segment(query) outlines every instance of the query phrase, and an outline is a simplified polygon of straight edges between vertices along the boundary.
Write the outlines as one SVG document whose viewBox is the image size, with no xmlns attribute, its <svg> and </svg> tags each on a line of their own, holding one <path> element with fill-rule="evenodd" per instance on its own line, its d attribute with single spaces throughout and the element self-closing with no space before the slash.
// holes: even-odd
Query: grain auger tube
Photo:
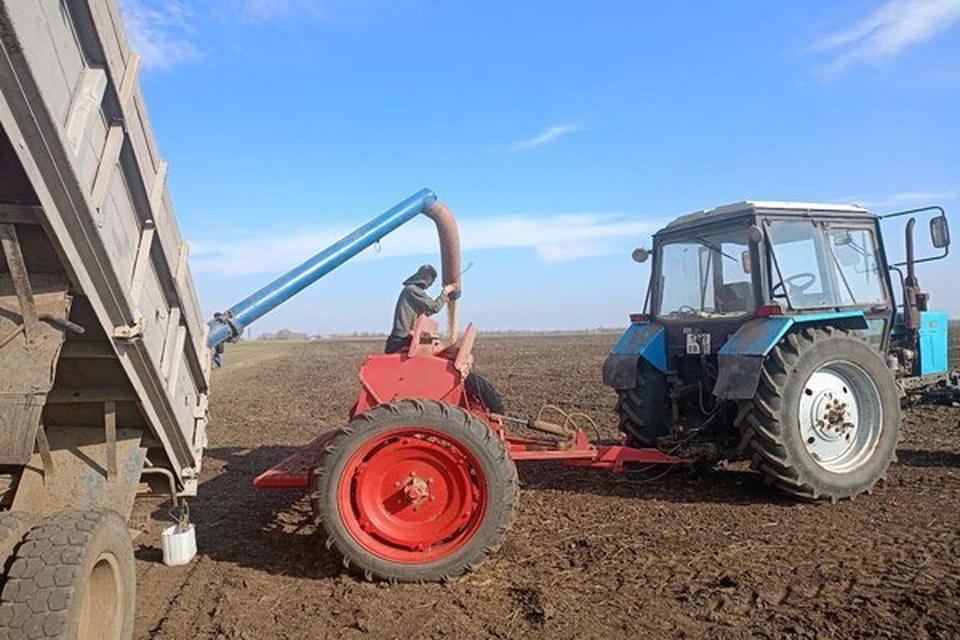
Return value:
<svg viewBox="0 0 960 640">
<path fill-rule="evenodd" d="M 452 296 L 449 305 L 449 332 L 452 340 L 456 340 L 461 262 L 459 236 L 455 219 L 449 208 L 438 200 L 434 192 L 428 189 L 422 189 L 326 248 L 249 296 L 226 311 L 216 313 L 208 325 L 207 345 L 216 351 L 215 358 L 219 364 L 224 344 L 239 338 L 248 326 L 383 238 L 418 215 L 423 214 L 432 219 L 436 225 L 440 244 L 443 285 L 455 284 L 458 288 L 457 294 Z"/>
</svg>

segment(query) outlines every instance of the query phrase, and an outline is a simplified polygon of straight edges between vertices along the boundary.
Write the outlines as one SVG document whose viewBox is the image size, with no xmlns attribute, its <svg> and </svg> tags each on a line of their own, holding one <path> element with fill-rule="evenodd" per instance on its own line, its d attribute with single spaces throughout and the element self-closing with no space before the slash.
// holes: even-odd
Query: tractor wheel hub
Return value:
<svg viewBox="0 0 960 640">
<path fill-rule="evenodd" d="M 855 424 L 850 420 L 854 417 L 848 409 L 848 404 L 837 397 L 843 395 L 842 387 L 836 390 L 832 389 L 822 390 L 814 400 L 814 421 L 813 428 L 819 437 L 828 440 L 837 440 L 845 437 L 849 431 L 855 428 Z"/>
<path fill-rule="evenodd" d="M 812 374 L 804 386 L 800 399 L 798 417 L 800 435 L 809 454 L 817 464 L 829 471 L 840 473 L 851 470 L 868 459 L 879 438 L 881 426 L 879 394 L 874 383 L 863 370 L 849 363 L 835 362 L 824 365 Z"/>
<path fill-rule="evenodd" d="M 425 480 L 419 477 L 413 476 L 407 480 L 404 486 L 404 493 L 407 499 L 413 504 L 419 504 L 430 497 L 429 486 Z"/>
</svg>

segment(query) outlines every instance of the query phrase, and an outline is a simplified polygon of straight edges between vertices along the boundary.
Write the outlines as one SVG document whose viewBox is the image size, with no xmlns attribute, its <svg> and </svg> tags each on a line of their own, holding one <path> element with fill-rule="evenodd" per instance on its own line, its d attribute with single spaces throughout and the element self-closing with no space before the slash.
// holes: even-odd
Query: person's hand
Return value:
<svg viewBox="0 0 960 640">
<path fill-rule="evenodd" d="M 453 283 L 443 286 L 443 294 L 449 295 L 458 290 L 459 290 L 459 285 Z"/>
</svg>

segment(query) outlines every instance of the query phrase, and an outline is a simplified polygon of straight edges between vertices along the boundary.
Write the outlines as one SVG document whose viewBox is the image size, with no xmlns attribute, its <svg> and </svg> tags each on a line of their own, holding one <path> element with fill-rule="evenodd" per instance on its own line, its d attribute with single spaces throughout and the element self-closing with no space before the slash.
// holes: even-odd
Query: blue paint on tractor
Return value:
<svg viewBox="0 0 960 640">
<path fill-rule="evenodd" d="M 787 332 L 794 322 L 793 317 L 781 317 L 759 318 L 751 320 L 745 323 L 730 337 L 719 351 L 718 355 L 765 355 Z"/>
<path fill-rule="evenodd" d="M 928 375 L 946 373 L 949 367 L 948 336 L 948 316 L 946 312 L 925 311 L 920 313 L 919 343 L 920 359 L 920 375 Z"/>
<path fill-rule="evenodd" d="M 422 189 L 393 207 L 251 295 L 225 312 L 216 314 L 209 324 L 208 347 L 217 347 L 226 341 L 241 334 L 247 326 L 301 291 L 410 220 L 437 201 L 437 196 L 430 189 Z"/>
<path fill-rule="evenodd" d="M 647 323 L 634 323 L 626 331 L 614 347 L 611 353 L 613 355 L 637 355 L 641 356 L 662 372 L 666 372 L 667 368 L 666 357 L 665 332 L 663 327 L 655 324 Z"/>
<path fill-rule="evenodd" d="M 787 333 L 794 325 L 825 324 L 850 329 L 868 329 L 868 324 L 863 312 L 858 311 L 845 311 L 759 318 L 748 321 L 734 334 L 730 337 L 717 354 L 722 355 L 765 356 Z"/>
</svg>

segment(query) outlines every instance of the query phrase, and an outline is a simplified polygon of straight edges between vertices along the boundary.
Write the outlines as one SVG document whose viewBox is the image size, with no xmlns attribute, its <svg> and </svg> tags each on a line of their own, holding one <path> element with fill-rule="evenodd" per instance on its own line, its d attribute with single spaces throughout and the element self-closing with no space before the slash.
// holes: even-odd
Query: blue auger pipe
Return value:
<svg viewBox="0 0 960 640">
<path fill-rule="evenodd" d="M 410 220 L 437 201 L 435 193 L 428 189 L 423 189 L 414 194 L 251 295 L 225 312 L 217 313 L 209 323 L 208 347 L 215 348 L 227 341 L 240 336 L 246 327 Z"/>
</svg>

